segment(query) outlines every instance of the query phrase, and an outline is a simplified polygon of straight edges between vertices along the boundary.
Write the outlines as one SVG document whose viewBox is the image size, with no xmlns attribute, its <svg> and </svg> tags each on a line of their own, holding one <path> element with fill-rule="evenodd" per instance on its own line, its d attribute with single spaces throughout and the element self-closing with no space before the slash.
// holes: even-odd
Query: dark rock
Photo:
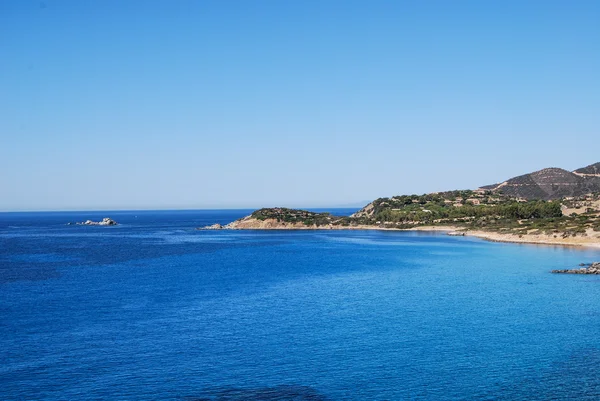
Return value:
<svg viewBox="0 0 600 401">
<path fill-rule="evenodd" d="M 569 269 L 553 270 L 550 272 L 561 274 L 592 274 L 596 275 L 600 274 L 600 262 L 595 262 L 590 264 L 586 267 L 583 267 L 575 269 Z M 583 264 L 583 263 L 579 265 L 581 266 L 587 266 Z"/>
</svg>

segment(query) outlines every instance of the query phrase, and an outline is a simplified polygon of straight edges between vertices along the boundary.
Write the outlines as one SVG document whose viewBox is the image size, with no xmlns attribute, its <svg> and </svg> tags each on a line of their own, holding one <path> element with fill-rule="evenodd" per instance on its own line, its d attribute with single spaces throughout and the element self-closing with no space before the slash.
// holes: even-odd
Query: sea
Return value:
<svg viewBox="0 0 600 401">
<path fill-rule="evenodd" d="M 5 400 L 547 400 L 600 400 L 600 277 L 550 274 L 550 270 L 569 268 L 600 259 L 600 250 L 490 242 L 470 237 L 451 237 L 441 233 L 423 232 L 307 230 L 273 231 L 195 230 L 204 225 L 229 222 L 248 214 L 250 210 L 200 210 L 192 211 L 136 211 L 0 213 L 0 399 Z M 110 217 L 121 224 L 109 227 L 70 225 L 66 223 Z M 355 210 L 335 209 L 333 214 L 347 215 Z"/>
</svg>

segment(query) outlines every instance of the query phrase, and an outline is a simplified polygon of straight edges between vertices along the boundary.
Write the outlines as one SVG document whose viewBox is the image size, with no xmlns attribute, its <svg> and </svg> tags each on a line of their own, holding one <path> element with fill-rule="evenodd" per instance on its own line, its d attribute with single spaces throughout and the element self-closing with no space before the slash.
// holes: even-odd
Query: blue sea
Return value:
<svg viewBox="0 0 600 401">
<path fill-rule="evenodd" d="M 600 251 L 560 247 L 494 243 L 467 237 L 450 237 L 439 233 L 372 231 L 197 231 L 194 227 L 229 222 L 250 213 L 246 210 L 213 211 L 159 211 L 20 213 L 0 213 L 0 400 L 461 400 L 600 400 L 600 278 L 592 276 L 554 275 L 548 272 L 600 259 Z M 112 227 L 76 226 L 65 223 L 110 217 L 122 224 Z M 332 210 L 339 214 L 350 214 L 352 210 Z"/>
</svg>

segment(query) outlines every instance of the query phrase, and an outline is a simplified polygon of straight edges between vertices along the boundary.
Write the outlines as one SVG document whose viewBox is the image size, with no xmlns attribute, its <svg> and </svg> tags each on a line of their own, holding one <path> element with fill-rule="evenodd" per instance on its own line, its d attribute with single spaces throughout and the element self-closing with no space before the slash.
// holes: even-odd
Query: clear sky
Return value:
<svg viewBox="0 0 600 401">
<path fill-rule="evenodd" d="M 334 206 L 365 202 L 378 197 L 476 187 L 546 167 L 562 167 L 570 170 L 600 161 L 600 1 L 426 1 L 333 1 L 246 1 L 0 0 L 0 210 L 36 210 L 293 206 L 301 207 Z"/>
</svg>

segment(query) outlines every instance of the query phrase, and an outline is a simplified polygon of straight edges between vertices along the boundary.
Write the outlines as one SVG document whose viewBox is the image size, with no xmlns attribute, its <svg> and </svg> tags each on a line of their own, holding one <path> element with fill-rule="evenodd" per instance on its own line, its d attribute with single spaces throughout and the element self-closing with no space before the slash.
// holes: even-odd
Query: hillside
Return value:
<svg viewBox="0 0 600 401">
<path fill-rule="evenodd" d="M 573 173 L 581 176 L 590 177 L 600 177 L 600 162 L 599 162 L 586 167 L 575 170 Z"/>
<path fill-rule="evenodd" d="M 421 195 L 397 196 L 389 198 L 378 198 L 351 216 L 357 223 L 377 225 L 392 228 L 409 228 L 421 225 L 460 225 L 464 224 L 481 226 L 503 222 L 531 219 L 557 218 L 562 216 L 561 203 L 554 201 L 533 200 L 521 202 L 509 196 L 496 194 L 491 191 L 484 190 L 466 191 L 453 191 Z"/>
<path fill-rule="evenodd" d="M 498 184 L 487 185 L 480 188 L 484 190 L 489 190 L 495 193 L 517 198 L 532 200 L 536 199 L 545 200 L 554 200 L 569 197 L 578 197 L 589 193 L 600 192 L 600 162 L 589 166 L 578 169 L 572 172 L 559 168 L 547 168 L 531 173 L 515 177 Z"/>
<path fill-rule="evenodd" d="M 264 208 L 255 211 L 250 215 L 222 227 L 226 229 L 292 229 L 315 228 L 329 226 L 334 224 L 338 224 L 342 217 L 335 217 L 328 213 L 317 213 L 304 210 L 284 208 Z"/>
</svg>

